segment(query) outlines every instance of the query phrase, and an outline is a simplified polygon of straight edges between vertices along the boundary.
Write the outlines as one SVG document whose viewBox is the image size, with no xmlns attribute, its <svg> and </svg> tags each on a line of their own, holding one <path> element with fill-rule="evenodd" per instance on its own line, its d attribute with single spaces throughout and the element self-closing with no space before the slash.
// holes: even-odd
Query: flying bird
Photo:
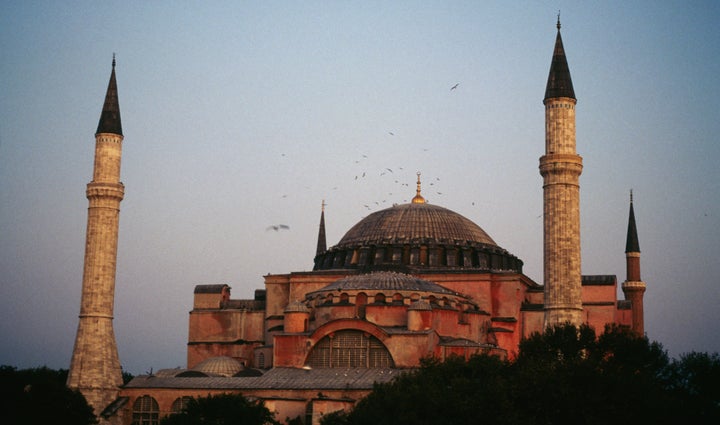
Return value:
<svg viewBox="0 0 720 425">
<path fill-rule="evenodd" d="M 456 89 L 459 85 L 459 83 L 457 83 L 450 88 L 451 91 Z"/>
<path fill-rule="evenodd" d="M 266 231 L 273 230 L 277 232 L 277 231 L 282 230 L 289 230 L 289 226 L 288 226 L 284 224 L 280 224 L 276 225 L 272 225 L 266 228 Z"/>
</svg>

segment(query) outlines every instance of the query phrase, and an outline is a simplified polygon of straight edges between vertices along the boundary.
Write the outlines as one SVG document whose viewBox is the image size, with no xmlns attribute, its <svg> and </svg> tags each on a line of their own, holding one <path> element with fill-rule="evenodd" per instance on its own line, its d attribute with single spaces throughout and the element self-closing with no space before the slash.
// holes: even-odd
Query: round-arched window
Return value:
<svg viewBox="0 0 720 425">
<path fill-rule="evenodd" d="M 380 368 L 393 367 L 392 357 L 387 349 L 380 340 L 359 330 L 342 330 L 321 339 L 313 348 L 308 358 L 307 364 L 313 368 Z"/>
</svg>

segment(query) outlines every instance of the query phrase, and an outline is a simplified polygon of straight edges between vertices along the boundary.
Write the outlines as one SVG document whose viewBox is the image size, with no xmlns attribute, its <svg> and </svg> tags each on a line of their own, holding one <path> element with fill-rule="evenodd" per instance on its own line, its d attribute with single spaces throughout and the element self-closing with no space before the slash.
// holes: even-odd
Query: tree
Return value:
<svg viewBox="0 0 720 425">
<path fill-rule="evenodd" d="M 651 422 L 663 424 L 671 422 L 676 412 L 672 409 L 664 378 L 669 363 L 667 355 L 661 345 L 633 333 L 627 328 L 616 326 L 608 326 L 602 335 L 596 338 L 594 330 L 585 324 L 577 328 L 569 323 L 548 329 L 545 333 L 533 335 L 520 343 L 520 353 L 514 366 L 513 375 L 517 397 L 516 403 L 528 420 L 538 424 L 565 423 L 596 424 L 612 422 L 633 424 Z"/>
<path fill-rule="evenodd" d="M 280 424 L 274 418 L 272 414 L 264 405 L 263 401 L 252 401 L 239 394 L 221 394 L 205 397 L 189 399 L 187 406 L 183 412 L 170 415 L 162 419 L 160 425 L 249 425 Z"/>
<path fill-rule="evenodd" d="M 720 356 L 697 353 L 691 353 L 671 362 L 661 344 L 635 334 L 625 327 L 608 326 L 599 337 L 591 327 L 565 324 L 534 334 L 521 342 L 518 357 L 512 362 L 489 356 L 476 356 L 466 361 L 457 357 L 441 362 L 436 359 L 426 359 L 417 371 L 404 374 L 389 383 L 377 385 L 369 396 L 359 402 L 351 412 L 326 415 L 322 425 L 451 424 L 479 423 L 536 425 L 553 424 L 607 425 L 652 423 L 657 424 L 720 424 Z"/>
<path fill-rule="evenodd" d="M 98 423 L 93 411 L 81 393 L 66 387 L 67 370 L 53 370 L 45 367 L 33 369 L 18 370 L 11 366 L 0 366 L 0 410 L 3 416 L 3 423 L 14 425 L 43 425 L 50 424 L 85 425 Z"/>
<path fill-rule="evenodd" d="M 354 424 L 395 425 L 413 424 L 417 425 L 468 424 L 477 424 L 479 418 L 488 423 L 501 424 L 510 424 L 513 416 L 506 376 L 507 362 L 494 356 L 476 356 L 467 361 L 460 357 L 451 357 L 443 362 L 432 358 L 423 360 L 420 370 L 401 375 L 390 383 L 375 385 L 372 393 L 360 401 L 350 414 L 327 415 L 323 422 L 324 425 Z"/>
<path fill-rule="evenodd" d="M 720 356 L 717 352 L 712 354 L 691 352 L 681 356 L 679 360 L 674 360 L 669 369 L 668 379 L 670 388 L 678 403 L 678 409 L 687 412 L 686 423 L 710 423 L 715 424 L 720 423 L 720 381 Z"/>
</svg>

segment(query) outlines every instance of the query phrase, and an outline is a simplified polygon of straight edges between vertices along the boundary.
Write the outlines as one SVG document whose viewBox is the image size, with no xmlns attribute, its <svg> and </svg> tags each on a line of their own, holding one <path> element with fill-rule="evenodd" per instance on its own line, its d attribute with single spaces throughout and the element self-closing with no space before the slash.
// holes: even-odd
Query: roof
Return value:
<svg viewBox="0 0 720 425">
<path fill-rule="evenodd" d="M 558 29 L 554 51 L 549 74 L 546 89 L 544 100 L 563 97 L 576 99 L 573 87 L 569 69 L 560 32 L 560 23 L 558 18 L 557 28 Z"/>
<path fill-rule="evenodd" d="M 303 313 L 309 313 L 310 311 L 306 305 L 300 301 L 296 300 L 297 301 L 290 302 L 286 307 L 284 311 L 286 313 L 298 312 Z"/>
<path fill-rule="evenodd" d="M 319 226 L 318 239 L 316 251 L 316 256 L 327 250 L 326 239 L 325 223 L 324 214 L 324 207 L 325 205 L 323 200 L 320 222 Z"/>
<path fill-rule="evenodd" d="M 632 197 L 631 193 L 631 198 L 630 205 L 628 226 L 626 244 L 625 252 L 628 253 L 632 252 L 636 253 L 640 253 L 639 241 L 637 233 L 636 223 L 635 218 Z"/>
<path fill-rule="evenodd" d="M 239 372 L 243 369 L 243 365 L 238 361 L 230 357 L 224 356 L 219 356 L 217 357 L 211 357 L 204 360 L 197 364 L 192 370 L 208 374 L 214 374 L 224 376 L 232 376 Z"/>
<path fill-rule="evenodd" d="M 195 294 L 208 293 L 222 293 L 222 289 L 229 286 L 225 284 L 209 284 L 207 285 L 196 285 L 194 291 Z"/>
<path fill-rule="evenodd" d="M 109 82 L 103 107 L 96 134 L 103 133 L 109 133 L 122 135 L 122 130 L 120 113 L 116 80 L 115 73 L 115 59 L 113 55 L 111 76 Z"/>
<path fill-rule="evenodd" d="M 522 261 L 502 248 L 479 226 L 465 217 L 441 206 L 419 202 L 397 205 L 372 213 L 357 223 L 345 233 L 338 244 L 315 256 L 313 270 L 359 269 L 364 271 L 381 270 L 391 270 L 411 273 L 418 270 L 466 270 L 471 269 L 495 272 L 513 272 L 522 273 Z"/>
<path fill-rule="evenodd" d="M 124 388 L 158 388 L 189 389 L 237 389 L 241 390 L 256 389 L 299 390 L 304 389 L 320 390 L 327 389 L 344 389 L 367 390 L 372 389 L 374 383 L 384 383 L 412 369 L 375 368 L 351 369 L 315 369 L 273 368 L 261 376 L 251 377 L 160 377 L 144 375 L 136 377 L 126 384 Z"/>
<path fill-rule="evenodd" d="M 393 242 L 404 242 L 408 243 L 432 241 L 441 242 L 474 242 L 488 245 L 497 246 L 494 240 L 479 226 L 463 216 L 448 209 L 435 205 L 424 203 L 408 203 L 394 206 L 371 214 L 359 222 L 346 233 L 337 245 L 339 247 L 374 244 Z"/>
<path fill-rule="evenodd" d="M 321 292 L 351 290 L 361 290 L 384 291 L 395 292 L 399 291 L 430 292 L 449 295 L 458 295 L 457 293 L 450 290 L 435 283 L 402 273 L 385 271 L 379 271 L 370 273 L 348 276 L 338 280 L 317 291 L 309 292 L 308 296 Z"/>
</svg>

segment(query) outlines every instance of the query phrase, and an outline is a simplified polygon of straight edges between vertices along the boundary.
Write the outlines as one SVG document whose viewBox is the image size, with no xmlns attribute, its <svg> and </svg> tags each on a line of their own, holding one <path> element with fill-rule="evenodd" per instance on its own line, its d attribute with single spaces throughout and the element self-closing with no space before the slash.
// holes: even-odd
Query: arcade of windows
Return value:
<svg viewBox="0 0 720 425">
<path fill-rule="evenodd" d="M 392 357 L 386 347 L 376 337 L 357 330 L 342 330 L 321 339 L 314 347 L 308 358 L 307 365 L 313 368 L 382 368 L 393 367 Z"/>
</svg>

